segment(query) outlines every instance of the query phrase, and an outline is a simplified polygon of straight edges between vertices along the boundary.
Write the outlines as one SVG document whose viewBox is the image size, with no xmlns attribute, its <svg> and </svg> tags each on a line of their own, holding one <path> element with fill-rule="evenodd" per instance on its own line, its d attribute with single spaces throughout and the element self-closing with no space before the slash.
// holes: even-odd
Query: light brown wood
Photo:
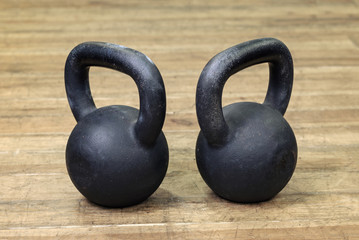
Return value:
<svg viewBox="0 0 359 240">
<path fill-rule="evenodd" d="M 359 0 L 306 0 L 276 1 L 263 0 L 243 1 L 226 0 L 204 1 L 168 1 L 70 0 L 56 1 L 0 0 L 0 239 L 247 239 L 359 239 Z M 63 69 L 67 55 L 74 46 L 83 41 L 101 41 L 112 42 L 136 49 L 146 54 L 156 63 L 164 78 L 167 94 L 167 113 L 164 130 L 170 148 L 170 164 L 166 177 L 158 190 L 144 203 L 124 209 L 106 209 L 90 203 L 76 190 L 67 175 L 64 152 L 68 136 L 76 123 L 69 108 L 64 88 Z M 199 130 L 195 110 L 195 93 L 197 80 L 204 66 L 216 53 L 241 42 L 260 37 L 273 37 L 281 39 L 292 52 L 295 66 L 295 80 L 291 102 L 285 116 L 296 134 L 299 150 L 297 169 L 288 185 L 272 201 L 256 204 L 235 204 L 217 197 L 206 185 L 198 173 L 194 155 L 196 138 Z M 138 107 L 138 96 L 135 84 L 128 76 L 109 70 L 93 68 L 91 72 L 91 87 L 97 105 L 122 104 Z M 224 105 L 237 101 L 262 101 L 265 95 L 269 71 L 264 64 L 244 70 L 231 78 L 226 85 L 223 96 Z"/>
</svg>

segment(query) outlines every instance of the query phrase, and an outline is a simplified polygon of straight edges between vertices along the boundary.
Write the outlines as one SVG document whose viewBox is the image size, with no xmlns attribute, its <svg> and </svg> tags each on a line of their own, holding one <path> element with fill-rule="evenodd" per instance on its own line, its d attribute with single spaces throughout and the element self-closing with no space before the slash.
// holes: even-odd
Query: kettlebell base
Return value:
<svg viewBox="0 0 359 240">
<path fill-rule="evenodd" d="M 163 133 L 160 134 L 152 145 L 145 145 L 138 140 L 135 134 L 134 128 L 138 115 L 138 110 L 127 106 L 108 106 L 97 110 L 89 114 L 80 121 L 78 123 L 71 134 L 69 138 L 66 150 L 66 163 L 68 172 L 72 181 L 81 194 L 90 201 L 96 204 L 107 207 L 125 207 L 137 204 L 144 201 L 155 192 L 161 183 L 166 173 L 168 165 L 168 149 L 167 142 Z"/>
<path fill-rule="evenodd" d="M 85 196 L 86 200 L 92 204 L 93 204 L 106 208 L 125 208 L 133 206 L 135 206 L 144 202 L 153 194 L 150 194 L 150 195 L 140 200 L 136 201 L 132 201 L 129 203 L 120 203 L 108 204 L 103 202 L 99 202 L 93 201 Z"/>
<path fill-rule="evenodd" d="M 221 193 L 219 193 L 215 192 L 212 188 L 210 188 L 215 194 L 216 196 L 221 198 L 227 201 L 235 203 L 244 204 L 253 204 L 257 203 L 266 202 L 271 200 L 277 196 L 279 194 L 277 193 L 271 197 L 261 198 L 250 199 L 244 198 L 245 199 L 239 198 L 241 199 L 233 198 L 221 195 Z"/>
<path fill-rule="evenodd" d="M 199 134 L 196 146 L 196 158 L 198 169 L 202 177 L 209 187 L 218 195 L 223 198 L 234 202 L 243 203 L 253 203 L 267 201 L 276 196 L 286 185 L 290 179 L 295 169 L 297 158 L 297 146 L 295 137 L 293 132 L 289 125 L 279 112 L 265 105 L 254 103 L 243 102 L 229 105 L 223 108 L 223 113 L 231 134 L 226 142 L 219 146 L 209 144 L 201 131 Z"/>
</svg>

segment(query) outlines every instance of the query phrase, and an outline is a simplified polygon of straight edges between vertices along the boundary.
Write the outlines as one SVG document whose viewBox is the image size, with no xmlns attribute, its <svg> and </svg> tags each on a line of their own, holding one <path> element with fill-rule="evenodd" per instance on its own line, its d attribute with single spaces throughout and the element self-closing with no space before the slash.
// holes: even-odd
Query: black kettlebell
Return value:
<svg viewBox="0 0 359 240">
<path fill-rule="evenodd" d="M 166 107 L 166 100 L 164 84 L 160 72 L 151 60 L 143 54 L 135 50 L 118 45 L 99 42 L 87 42 L 79 45 L 71 51 L 67 59 L 65 69 L 65 82 L 68 101 L 77 123 L 68 140 L 66 151 L 66 162 L 69 175 L 76 188 L 89 200 L 100 205 L 110 207 L 123 207 L 140 203 L 149 197 L 160 185 L 165 175 L 168 165 L 168 148 L 166 139 L 161 129 L 164 122 Z M 140 110 L 127 106 L 114 105 L 97 109 L 92 98 L 89 83 L 89 69 L 92 66 L 106 67 L 127 74 L 133 78 L 138 88 L 140 99 Z"/>
<path fill-rule="evenodd" d="M 287 48 L 281 41 L 270 38 L 264 38 L 250 41 L 234 46 L 218 54 L 209 61 L 200 76 L 197 87 L 196 100 L 197 117 L 201 130 L 198 137 L 196 147 L 196 155 L 197 165 L 202 177 L 210 188 L 218 195 L 228 200 L 245 203 L 265 201 L 270 199 L 283 189 L 290 179 L 295 169 L 297 158 L 297 145 L 295 136 L 290 126 L 283 117 L 288 105 L 291 93 L 293 80 L 293 64 L 291 54 Z M 241 70 L 253 65 L 269 62 L 270 76 L 267 94 L 263 104 L 248 102 L 234 103 L 222 108 L 222 96 L 223 88 L 228 78 Z"/>
</svg>

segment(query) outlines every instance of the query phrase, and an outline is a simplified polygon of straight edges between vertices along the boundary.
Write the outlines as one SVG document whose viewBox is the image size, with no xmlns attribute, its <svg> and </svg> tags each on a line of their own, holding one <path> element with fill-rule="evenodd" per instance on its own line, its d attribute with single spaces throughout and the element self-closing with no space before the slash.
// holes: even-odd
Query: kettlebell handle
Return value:
<svg viewBox="0 0 359 240">
<path fill-rule="evenodd" d="M 70 107 L 76 120 L 79 121 L 84 117 L 97 109 L 92 97 L 89 82 L 89 70 L 91 66 L 96 66 L 108 68 L 116 70 L 131 76 L 134 80 L 137 86 L 140 98 L 140 106 L 139 115 L 135 127 L 135 134 L 142 143 L 147 144 L 152 144 L 157 138 L 161 131 L 164 121 L 166 109 L 166 101 L 165 90 L 163 80 L 159 71 L 153 62 L 145 55 L 135 50 L 118 45 L 101 42 L 85 42 L 75 47 L 70 53 L 67 59 L 65 67 L 65 81 L 66 91 Z"/>
<path fill-rule="evenodd" d="M 222 106 L 222 96 L 224 85 L 230 76 L 250 66 L 262 63 L 268 62 L 270 72 L 269 83 L 267 93 L 263 104 L 278 110 L 283 116 L 287 108 L 291 95 L 293 80 L 293 63 L 291 55 L 285 44 L 278 40 L 273 38 L 263 38 L 242 43 L 227 49 L 214 56 L 207 64 L 201 74 L 198 82 L 196 96 L 196 108 L 198 121 L 202 132 L 210 144 L 215 145 L 221 145 L 226 142 L 229 135 L 229 129 L 223 115 Z"/>
</svg>

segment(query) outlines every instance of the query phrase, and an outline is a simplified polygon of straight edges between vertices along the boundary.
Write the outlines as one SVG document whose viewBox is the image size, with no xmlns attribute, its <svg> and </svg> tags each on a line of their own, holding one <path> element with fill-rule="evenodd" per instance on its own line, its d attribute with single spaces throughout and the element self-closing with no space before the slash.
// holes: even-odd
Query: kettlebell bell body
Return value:
<svg viewBox="0 0 359 240">
<path fill-rule="evenodd" d="M 196 106 L 198 121 L 201 128 L 196 145 L 196 157 L 197 165 L 201 175 L 207 184 L 215 193 L 224 198 L 235 202 L 248 203 L 269 200 L 282 190 L 290 179 L 295 169 L 297 158 L 297 145 L 294 133 L 283 116 L 288 105 L 291 93 L 293 78 L 293 65 L 290 53 L 286 46 L 278 40 L 270 38 L 264 38 L 243 43 L 230 48 L 218 54 L 210 60 L 204 69 L 198 82 L 196 98 Z M 230 76 L 247 67 L 268 61 L 270 70 L 270 79 L 267 94 L 263 104 L 248 102 L 235 103 L 222 108 L 221 100 L 224 84 Z"/>
<path fill-rule="evenodd" d="M 79 45 L 72 50 L 67 59 L 65 69 L 65 80 L 66 90 L 70 106 L 75 117 L 78 122 L 71 134 L 68 141 L 66 151 L 66 164 L 69 175 L 76 188 L 89 200 L 97 204 L 108 207 L 123 207 L 133 205 L 141 202 L 148 198 L 160 185 L 166 173 L 168 165 L 168 148 L 166 139 L 162 131 L 166 106 L 165 91 L 162 78 L 157 68 L 148 57 L 137 51 L 117 45 L 98 42 L 87 42 Z M 135 80 L 140 96 L 140 110 L 127 106 L 115 105 L 97 109 L 94 104 L 89 86 L 88 74 L 90 66 L 97 66 L 110 68 L 128 74 Z"/>
</svg>

